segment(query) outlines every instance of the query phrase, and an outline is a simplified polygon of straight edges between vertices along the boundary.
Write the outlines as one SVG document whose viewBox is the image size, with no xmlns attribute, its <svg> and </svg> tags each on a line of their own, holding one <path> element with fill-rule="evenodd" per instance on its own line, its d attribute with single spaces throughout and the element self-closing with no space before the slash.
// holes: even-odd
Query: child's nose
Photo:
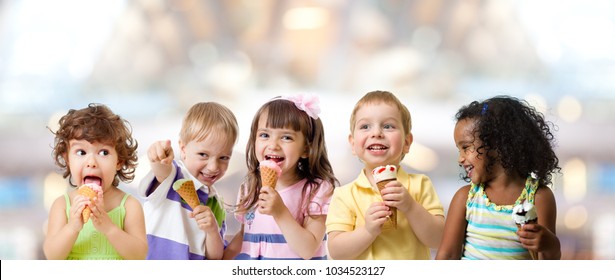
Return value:
<svg viewBox="0 0 615 280">
<path fill-rule="evenodd" d="M 219 163 L 215 160 L 208 162 L 207 167 L 208 172 L 211 173 L 217 173 L 219 169 Z"/>
<path fill-rule="evenodd" d="M 383 130 L 380 128 L 373 128 L 371 131 L 371 136 L 374 137 L 381 138 L 383 135 Z"/>
<path fill-rule="evenodd" d="M 279 148 L 279 144 L 277 140 L 273 140 L 268 144 L 268 148 L 271 150 L 275 150 L 278 146 Z"/>
<path fill-rule="evenodd" d="M 87 159 L 86 163 L 87 167 L 94 168 L 97 166 L 97 162 L 95 156 L 89 156 Z"/>
<path fill-rule="evenodd" d="M 461 163 L 463 163 L 465 159 L 465 156 L 464 158 L 463 153 L 459 152 L 458 155 L 457 161 L 461 166 Z"/>
</svg>

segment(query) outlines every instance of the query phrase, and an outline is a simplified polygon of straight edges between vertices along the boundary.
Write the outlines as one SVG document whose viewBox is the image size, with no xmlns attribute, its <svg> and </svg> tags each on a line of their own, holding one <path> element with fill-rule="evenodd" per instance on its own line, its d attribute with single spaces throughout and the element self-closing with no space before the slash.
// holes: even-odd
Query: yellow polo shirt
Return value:
<svg viewBox="0 0 615 280">
<path fill-rule="evenodd" d="M 326 229 L 327 233 L 338 231 L 346 232 L 365 225 L 365 213 L 372 203 L 383 200 L 378 191 L 373 188 L 362 170 L 357 179 L 346 185 L 335 189 L 328 212 L 326 223 Z M 430 248 L 419 241 L 403 213 L 398 211 L 397 230 L 383 231 L 366 250 L 356 258 L 362 260 L 380 260 L 413 259 L 424 260 L 431 259 Z M 425 174 L 409 174 L 400 168 L 398 172 L 397 179 L 409 192 L 412 198 L 425 208 L 430 214 L 444 216 L 444 210 L 431 181 Z"/>
</svg>

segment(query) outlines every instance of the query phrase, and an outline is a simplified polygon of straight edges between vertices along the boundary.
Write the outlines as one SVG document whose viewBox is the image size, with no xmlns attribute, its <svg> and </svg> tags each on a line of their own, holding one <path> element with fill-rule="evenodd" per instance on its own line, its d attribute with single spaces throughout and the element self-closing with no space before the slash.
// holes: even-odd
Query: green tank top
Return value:
<svg viewBox="0 0 615 280">
<path fill-rule="evenodd" d="M 67 258 L 69 260 L 119 260 L 123 259 L 117 252 L 105 236 L 96 230 L 90 219 L 83 227 L 79 234 L 77 239 L 70 252 Z M 113 223 L 123 230 L 124 228 L 124 220 L 126 215 L 126 211 L 124 206 L 129 194 L 126 193 L 123 198 L 119 206 L 108 212 L 108 214 Z M 65 194 L 66 208 L 67 219 L 69 217 L 70 201 L 68 194 Z"/>
</svg>

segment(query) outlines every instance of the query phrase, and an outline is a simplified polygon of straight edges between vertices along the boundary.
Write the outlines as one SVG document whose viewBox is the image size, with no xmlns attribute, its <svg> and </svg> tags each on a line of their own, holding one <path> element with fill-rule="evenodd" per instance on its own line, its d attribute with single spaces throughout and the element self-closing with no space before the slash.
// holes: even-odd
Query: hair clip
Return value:
<svg viewBox="0 0 615 280">
<path fill-rule="evenodd" d="M 481 115 L 485 115 L 487 111 L 488 107 L 488 103 L 485 103 L 484 102 L 483 107 L 481 111 Z"/>
<path fill-rule="evenodd" d="M 318 119 L 318 115 L 321 111 L 319 105 L 319 97 L 311 95 L 307 96 L 301 94 L 298 95 L 285 97 L 282 98 L 290 101 L 294 103 L 297 108 L 305 112 L 309 116 L 314 119 Z"/>
</svg>

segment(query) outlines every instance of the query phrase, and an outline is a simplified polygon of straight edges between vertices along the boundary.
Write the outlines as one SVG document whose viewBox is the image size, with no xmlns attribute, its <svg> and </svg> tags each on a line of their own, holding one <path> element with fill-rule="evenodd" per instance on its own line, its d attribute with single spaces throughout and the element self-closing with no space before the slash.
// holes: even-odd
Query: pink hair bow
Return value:
<svg viewBox="0 0 615 280">
<path fill-rule="evenodd" d="M 289 96 L 284 98 L 294 103 L 297 108 L 307 113 L 306 114 L 314 119 L 318 119 L 318 115 L 321 111 L 319 105 L 319 99 L 317 96 L 300 94 L 295 96 Z"/>
</svg>

